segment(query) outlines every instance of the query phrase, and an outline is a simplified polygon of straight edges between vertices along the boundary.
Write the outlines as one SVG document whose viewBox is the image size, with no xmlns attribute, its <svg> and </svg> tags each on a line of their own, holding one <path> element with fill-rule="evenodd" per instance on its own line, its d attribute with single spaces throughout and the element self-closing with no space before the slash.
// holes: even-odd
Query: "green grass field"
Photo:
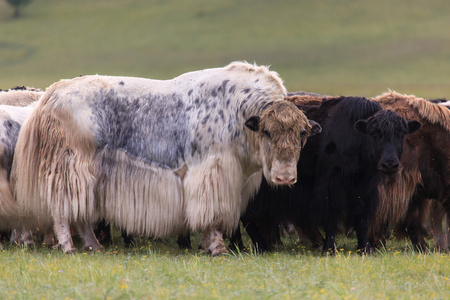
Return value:
<svg viewBox="0 0 450 300">
<path fill-rule="evenodd" d="M 23 85 L 45 88 L 59 79 L 91 74 L 136 76 L 159 79 L 168 79 L 188 71 L 225 65 L 234 60 L 242 60 L 267 65 L 279 73 L 290 91 L 302 90 L 330 94 L 375 96 L 390 89 L 427 98 L 450 96 L 450 7 L 447 0 L 311 1 L 288 0 L 274 1 L 230 0 L 226 1 L 196 0 L 185 1 L 161 0 L 142 1 L 134 0 L 35 0 L 22 11 L 22 18 L 12 19 L 13 10 L 0 0 L 0 89 Z M 340 239 L 340 254 L 330 257 L 302 246 L 291 239 L 285 239 L 285 244 L 272 253 L 256 254 L 250 251 L 214 258 L 196 251 L 180 251 L 172 238 L 162 243 L 142 241 L 135 249 L 125 249 L 117 236 L 115 245 L 98 254 L 82 253 L 71 255 L 40 247 L 25 250 L 10 246 L 0 253 L 0 299 L 220 299 L 450 299 L 450 256 L 444 253 L 421 254 L 413 251 L 407 242 L 389 241 L 388 249 L 366 256 L 355 255 L 355 239 Z"/>
<path fill-rule="evenodd" d="M 355 253 L 355 239 L 339 239 L 340 250 L 336 256 L 327 256 L 299 244 L 292 238 L 284 238 L 285 244 L 272 253 L 256 254 L 252 251 L 235 253 L 215 258 L 201 253 L 197 250 L 187 251 L 178 250 L 174 240 L 170 239 L 159 242 L 140 241 L 135 249 L 124 249 L 120 239 L 116 237 L 116 246 L 108 247 L 104 253 L 91 254 L 83 253 L 68 255 L 61 252 L 40 247 L 34 249 L 20 249 L 10 246 L 0 254 L 0 299 L 7 299 L 208 299 L 391 299 L 448 299 L 450 295 L 450 257 L 444 253 L 421 254 L 413 251 L 407 242 L 389 241 L 387 249 L 365 257 Z M 193 240 L 198 242 L 198 235 Z"/>
<path fill-rule="evenodd" d="M 304 90 L 323 93 L 373 96 L 390 89 L 423 97 L 444 97 L 450 94 L 449 74 L 450 58 L 450 7 L 446 0 L 351 1 L 347 0 L 302 1 L 296 0 L 269 1 L 231 0 L 227 1 L 193 0 L 187 1 L 89 0 L 36 0 L 23 9 L 22 18 L 12 19 L 12 9 L 0 0 L 0 89 L 20 85 L 28 85 L 44 88 L 62 78 L 72 78 L 79 75 L 94 74 L 138 76 L 159 79 L 168 79 L 187 71 L 225 65 L 234 60 L 244 60 L 272 66 L 282 76 L 289 91 Z"/>
</svg>

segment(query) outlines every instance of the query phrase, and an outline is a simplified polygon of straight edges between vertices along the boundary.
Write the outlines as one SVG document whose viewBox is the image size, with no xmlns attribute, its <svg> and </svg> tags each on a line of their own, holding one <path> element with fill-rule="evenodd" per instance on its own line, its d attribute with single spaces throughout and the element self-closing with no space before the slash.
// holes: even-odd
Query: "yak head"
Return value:
<svg viewBox="0 0 450 300">
<path fill-rule="evenodd" d="M 394 174 L 401 170 L 402 166 L 400 162 L 400 159 L 403 152 L 403 145 L 404 137 L 407 135 L 415 132 L 421 128 L 421 123 L 417 121 L 407 121 L 402 116 L 395 112 L 390 110 L 380 110 L 366 120 L 360 120 L 356 122 L 354 126 L 357 131 L 368 135 L 373 139 L 374 143 L 373 143 L 375 154 L 378 160 L 377 167 L 378 170 L 386 174 Z"/>
<path fill-rule="evenodd" d="M 261 162 L 264 176 L 269 184 L 274 185 L 291 185 L 297 182 L 297 163 L 300 157 L 300 153 L 305 144 L 308 137 L 320 132 L 321 128 L 319 124 L 311 120 L 308 120 L 304 113 L 296 107 L 293 103 L 284 100 L 275 102 L 264 110 L 260 116 L 252 116 L 246 121 L 245 126 L 256 133 L 254 142 L 258 153 L 258 160 Z"/>
</svg>

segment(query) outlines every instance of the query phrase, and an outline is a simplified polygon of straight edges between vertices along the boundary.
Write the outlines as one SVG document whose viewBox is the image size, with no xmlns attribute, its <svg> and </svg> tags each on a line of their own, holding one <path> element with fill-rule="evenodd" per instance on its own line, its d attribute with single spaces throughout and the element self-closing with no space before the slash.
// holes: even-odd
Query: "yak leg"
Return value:
<svg viewBox="0 0 450 300">
<path fill-rule="evenodd" d="M 16 228 L 12 230 L 10 239 L 10 243 L 12 244 L 19 245 L 22 232 L 22 229 L 20 229 Z"/>
<path fill-rule="evenodd" d="M 311 246 L 315 248 L 320 249 L 323 247 L 324 243 L 324 239 L 321 233 L 320 232 L 319 228 L 315 227 L 301 227 L 298 225 L 294 223 L 294 227 L 301 242 L 305 242 L 308 246 Z"/>
<path fill-rule="evenodd" d="M 446 236 L 446 240 L 447 242 L 445 243 L 446 247 L 445 249 L 448 249 L 450 246 L 450 217 L 449 213 L 445 213 L 447 214 L 444 217 L 444 239 Z"/>
<path fill-rule="evenodd" d="M 11 244 L 28 246 L 29 245 L 33 245 L 35 244 L 31 233 L 31 230 L 26 229 L 23 227 L 20 229 L 13 229 L 11 234 L 10 241 Z"/>
<path fill-rule="evenodd" d="M 407 227 L 406 225 L 408 235 L 415 249 L 426 252 L 428 251 L 428 246 L 425 240 L 423 224 L 424 214 L 427 215 L 428 211 L 427 206 L 429 203 L 428 199 L 424 199 L 420 197 L 414 196 L 408 208 L 406 221 Z"/>
<path fill-rule="evenodd" d="M 127 230 L 121 229 L 121 234 L 125 247 L 130 248 L 136 245 L 136 241 L 134 236 L 132 234 L 128 234 Z"/>
<path fill-rule="evenodd" d="M 188 250 L 192 249 L 190 239 L 190 233 L 188 232 L 189 233 L 181 234 L 179 235 L 177 240 L 177 244 L 179 248 L 179 249 Z"/>
<path fill-rule="evenodd" d="M 20 235 L 20 244 L 25 246 L 26 247 L 33 245 L 35 245 L 35 241 L 34 241 L 32 233 L 30 229 L 24 228 L 21 230 L 17 230 L 15 236 L 16 234 L 16 240 Z"/>
<path fill-rule="evenodd" d="M 73 244 L 72 235 L 71 235 L 69 222 L 67 219 L 61 220 L 56 220 L 55 218 L 54 227 L 55 231 L 58 241 L 58 245 L 56 245 L 62 248 L 64 252 L 68 253 L 77 252 L 77 250 Z"/>
<path fill-rule="evenodd" d="M 201 238 L 199 248 L 204 250 L 207 252 L 211 253 L 212 256 L 217 256 L 222 254 L 226 254 L 229 252 L 228 251 L 225 246 L 223 239 L 223 235 L 221 231 L 218 227 L 213 227 L 204 231 Z"/>
<path fill-rule="evenodd" d="M 104 247 L 100 244 L 95 236 L 93 229 L 93 227 L 90 223 L 84 222 L 78 222 L 76 225 L 78 232 L 83 240 L 84 244 L 83 249 L 86 251 L 93 251 L 93 252 L 102 250 L 103 248 Z"/>
<path fill-rule="evenodd" d="M 244 248 L 245 248 L 243 243 L 242 238 L 240 227 L 240 225 L 238 225 L 238 226 L 229 239 L 230 243 L 229 244 L 229 248 L 233 250 L 233 251 L 244 250 Z"/>
<path fill-rule="evenodd" d="M 374 225 L 369 226 L 369 241 L 373 247 L 378 248 L 385 248 L 386 246 L 386 242 L 388 231 L 389 224 L 385 222 L 386 223 L 380 224 L 378 225 L 380 226 L 372 226 Z"/>
<path fill-rule="evenodd" d="M 357 238 L 358 244 L 357 250 L 364 254 L 372 253 L 372 249 L 370 244 L 368 240 L 368 234 L 367 236 L 368 229 L 368 225 L 369 221 L 367 216 L 358 216 L 355 221 L 355 229 L 357 234 Z"/>
<path fill-rule="evenodd" d="M 450 242 L 450 238 L 448 213 L 444 209 L 442 205 L 439 202 L 435 201 L 432 206 L 431 211 L 431 221 L 433 229 L 434 245 L 435 248 L 442 251 L 446 251 L 448 249 Z"/>
<path fill-rule="evenodd" d="M 368 254 L 372 253 L 372 247 L 369 241 L 368 233 L 369 231 L 369 225 L 376 213 L 379 201 L 378 184 L 374 178 L 365 180 L 363 178 L 361 182 L 369 182 L 365 185 L 359 184 L 355 190 L 353 191 L 348 210 L 353 218 L 352 220 L 357 236 L 357 250 L 362 254 Z"/>
<path fill-rule="evenodd" d="M 50 247 L 56 245 L 56 242 L 53 230 L 54 229 L 50 226 L 45 230 L 44 235 L 43 243 L 44 243 L 46 247 Z"/>
<path fill-rule="evenodd" d="M 364 254 L 367 254 L 372 253 L 372 249 L 368 239 L 368 229 L 369 225 L 370 215 L 367 214 L 367 211 L 364 212 L 355 216 L 355 229 L 357 236 L 357 251 L 359 251 Z"/>
<path fill-rule="evenodd" d="M 107 245 L 111 244 L 112 240 L 111 233 L 111 225 L 104 220 L 104 219 L 99 222 L 98 221 L 95 227 L 96 227 L 94 231 L 96 238 L 97 236 L 98 241 L 105 245 Z"/>
<path fill-rule="evenodd" d="M 335 238 L 336 233 L 338 224 L 338 220 L 337 220 L 336 216 L 330 216 L 327 221 L 326 228 L 325 227 L 326 234 L 324 243 L 323 248 L 323 252 L 329 252 L 333 254 L 336 252 L 337 248 Z"/>
<path fill-rule="evenodd" d="M 318 168 L 330 169 L 317 180 L 314 189 L 314 200 L 311 209 L 323 212 L 323 217 L 315 219 L 311 217 L 308 221 L 311 222 L 310 227 L 315 227 L 320 224 L 324 226 L 325 232 L 325 238 L 323 248 L 323 252 L 335 254 L 337 249 L 335 237 L 338 229 L 338 223 L 344 216 L 343 212 L 348 198 L 348 184 L 344 182 L 342 177 L 340 174 L 340 168 L 336 167 L 329 168 L 321 165 L 326 162 L 324 161 L 319 164 Z"/>
<path fill-rule="evenodd" d="M 262 234 L 261 233 L 259 226 L 255 220 L 242 220 L 243 225 L 252 241 L 254 245 L 256 250 L 262 252 L 269 251 L 271 250 L 271 246 L 270 241 L 266 239 L 266 237 Z"/>
<path fill-rule="evenodd" d="M 446 242 L 444 242 L 444 245 L 447 247 L 444 249 L 448 249 L 450 246 L 450 220 L 449 215 L 450 214 L 446 213 L 443 219 L 444 227 L 444 240 L 446 237 Z"/>
</svg>

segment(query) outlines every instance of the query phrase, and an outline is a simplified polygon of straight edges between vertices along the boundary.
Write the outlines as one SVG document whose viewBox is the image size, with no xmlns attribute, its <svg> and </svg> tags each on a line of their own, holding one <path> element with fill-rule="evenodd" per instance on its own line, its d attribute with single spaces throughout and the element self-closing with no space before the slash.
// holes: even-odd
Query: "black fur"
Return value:
<svg viewBox="0 0 450 300">
<path fill-rule="evenodd" d="M 309 138 L 302 152 L 298 166 L 298 182 L 291 188 L 271 189 L 264 180 L 258 193 L 250 204 L 241 219 L 256 247 L 261 250 L 268 250 L 274 242 L 271 231 L 276 228 L 280 222 L 289 221 L 293 222 L 303 230 L 316 245 L 323 244 L 324 251 L 336 251 L 335 237 L 339 221 L 344 221 L 347 226 L 355 229 L 358 239 L 358 249 L 365 252 L 372 251 L 367 236 L 368 226 L 376 210 L 378 203 L 378 194 L 377 185 L 382 176 L 387 176 L 401 168 L 399 158 L 402 153 L 403 136 L 421 127 L 414 123 L 409 124 L 397 113 L 390 111 L 383 111 L 378 103 L 363 98 L 353 97 L 341 97 L 322 101 L 320 106 L 301 107 L 305 112 L 308 118 L 317 122 L 322 126 L 322 132 Z M 317 228 L 323 228 L 327 234 L 324 241 Z M 232 242 L 237 244 L 238 237 L 233 237 Z"/>
</svg>

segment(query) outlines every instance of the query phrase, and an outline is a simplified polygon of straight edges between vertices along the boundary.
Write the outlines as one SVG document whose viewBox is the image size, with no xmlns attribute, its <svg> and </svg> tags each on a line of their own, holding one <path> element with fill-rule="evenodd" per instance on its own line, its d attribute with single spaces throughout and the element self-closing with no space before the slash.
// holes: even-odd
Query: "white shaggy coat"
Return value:
<svg viewBox="0 0 450 300">
<path fill-rule="evenodd" d="M 131 233 L 162 237 L 192 231 L 217 229 L 230 234 L 238 224 L 240 215 L 245 208 L 249 197 L 258 187 L 254 179 L 248 179 L 266 164 L 272 165 L 264 156 L 269 150 L 261 151 L 262 144 L 271 146 L 270 142 L 261 143 L 262 134 L 246 129 L 244 124 L 249 117 L 258 116 L 275 101 L 282 101 L 286 91 L 279 76 L 266 68 L 239 62 L 224 67 L 187 73 L 168 81 L 128 77 L 88 76 L 58 82 L 49 87 L 43 96 L 38 107 L 22 127 L 17 145 L 12 178 L 16 198 L 23 214 L 32 216 L 34 220 L 54 222 L 59 241 L 65 251 L 75 250 L 67 228 L 69 224 L 90 224 L 103 217 Z M 294 159 L 298 159 L 300 146 L 300 132 L 293 132 L 288 125 L 285 131 L 295 137 L 288 140 L 298 144 Z M 294 105 L 292 112 L 294 123 L 307 119 Z M 306 120 L 307 130 L 311 127 Z"/>
</svg>

